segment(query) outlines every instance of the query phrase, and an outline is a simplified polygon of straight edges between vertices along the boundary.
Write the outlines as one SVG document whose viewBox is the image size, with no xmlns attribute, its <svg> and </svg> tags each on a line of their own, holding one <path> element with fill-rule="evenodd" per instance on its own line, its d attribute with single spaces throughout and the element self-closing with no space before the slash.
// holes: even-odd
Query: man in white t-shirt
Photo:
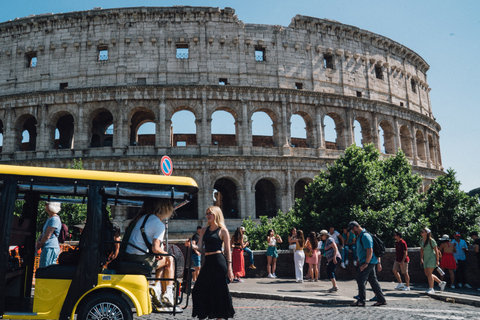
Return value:
<svg viewBox="0 0 480 320">
<path fill-rule="evenodd" d="M 336 231 L 334 227 L 330 227 L 329 231 L 330 237 L 331 238 L 334 240 L 338 248 L 338 251 L 341 252 L 345 241 L 342 236 L 338 231 Z M 344 262 L 342 260 L 341 265 L 344 269 L 346 267 Z"/>
</svg>

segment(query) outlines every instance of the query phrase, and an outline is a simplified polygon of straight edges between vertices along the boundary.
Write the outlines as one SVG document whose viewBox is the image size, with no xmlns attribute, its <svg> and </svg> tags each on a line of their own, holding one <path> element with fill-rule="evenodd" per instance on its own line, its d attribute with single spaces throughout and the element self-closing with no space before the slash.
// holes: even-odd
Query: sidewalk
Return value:
<svg viewBox="0 0 480 320">
<path fill-rule="evenodd" d="M 232 283 L 228 286 L 233 297 L 279 300 L 302 302 L 325 304 L 350 304 L 356 301 L 352 298 L 358 294 L 356 281 L 352 280 L 348 281 L 336 281 L 339 289 L 336 293 L 328 293 L 332 283 L 328 280 L 320 280 L 317 282 L 312 282 L 296 283 L 294 279 L 249 278 L 244 278 L 244 283 Z M 429 294 L 430 297 L 448 302 L 465 304 L 480 307 L 480 292 L 476 289 L 467 289 L 463 288 L 451 289 L 447 289 L 442 293 L 436 284 L 435 289 L 435 294 Z M 394 289 L 398 283 L 390 282 L 380 282 L 382 289 L 386 296 L 387 301 L 398 300 L 409 298 L 418 298 L 426 295 L 427 284 L 410 284 L 411 291 L 399 291 Z M 367 300 L 373 297 L 374 295 L 368 283 L 367 284 Z"/>
</svg>

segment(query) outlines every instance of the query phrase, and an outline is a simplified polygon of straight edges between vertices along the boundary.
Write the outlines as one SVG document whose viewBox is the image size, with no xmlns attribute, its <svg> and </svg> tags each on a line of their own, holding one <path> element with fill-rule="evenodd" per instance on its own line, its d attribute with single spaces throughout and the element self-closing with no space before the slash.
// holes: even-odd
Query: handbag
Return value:
<svg viewBox="0 0 480 320">
<path fill-rule="evenodd" d="M 304 248 L 305 256 L 308 257 L 312 257 L 313 255 L 313 251 L 309 248 Z"/>
</svg>

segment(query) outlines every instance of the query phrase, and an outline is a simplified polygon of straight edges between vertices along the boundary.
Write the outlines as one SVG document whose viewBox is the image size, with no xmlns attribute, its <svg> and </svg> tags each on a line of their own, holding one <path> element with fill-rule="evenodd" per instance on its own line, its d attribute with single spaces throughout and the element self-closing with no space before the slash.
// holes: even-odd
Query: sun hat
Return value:
<svg viewBox="0 0 480 320">
<path fill-rule="evenodd" d="M 449 240 L 449 236 L 447 234 L 443 234 L 445 235 L 441 235 L 443 236 L 438 240 L 443 241 Z"/>
</svg>

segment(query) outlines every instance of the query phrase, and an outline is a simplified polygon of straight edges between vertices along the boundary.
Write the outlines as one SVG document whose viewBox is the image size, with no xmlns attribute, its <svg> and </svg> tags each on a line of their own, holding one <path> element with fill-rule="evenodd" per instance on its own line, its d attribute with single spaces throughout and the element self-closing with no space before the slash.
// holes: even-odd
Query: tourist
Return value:
<svg viewBox="0 0 480 320">
<path fill-rule="evenodd" d="M 329 234 L 332 239 L 335 243 L 339 252 L 340 252 L 343 250 L 343 246 L 345 242 L 345 240 L 342 236 L 338 231 L 336 231 L 334 227 L 330 227 L 329 230 Z M 341 265 L 343 269 L 344 268 L 346 267 L 344 263 L 342 261 Z"/>
<path fill-rule="evenodd" d="M 410 278 L 408 272 L 408 267 L 410 259 L 409 260 L 407 243 L 405 241 L 402 237 L 402 232 L 395 232 L 394 238 L 396 242 L 395 246 L 396 252 L 396 258 L 394 262 L 393 268 L 393 272 L 397 280 L 398 284 L 395 288 L 397 290 L 410 291 L 409 282 L 410 284 Z M 402 273 L 405 279 L 405 284 L 402 283 L 400 272 Z"/>
<path fill-rule="evenodd" d="M 453 290 L 455 287 L 455 277 L 454 272 L 456 269 L 456 262 L 454 256 L 456 250 L 455 246 L 451 243 L 448 235 L 444 234 L 440 240 L 441 244 L 438 249 L 441 253 L 441 258 L 440 267 L 443 271 L 448 270 L 450 277 L 450 286 Z M 441 280 L 444 280 L 444 276 L 442 274 Z"/>
<path fill-rule="evenodd" d="M 232 253 L 232 257 L 233 273 L 234 277 L 233 282 L 239 282 L 243 283 L 244 281 L 240 278 L 245 276 L 244 259 L 243 251 L 244 247 L 243 236 L 241 231 L 241 227 L 236 229 L 231 241 L 233 249 Z"/>
<path fill-rule="evenodd" d="M 474 251 L 476 256 L 478 269 L 477 271 L 480 272 L 480 239 L 478 235 L 478 232 L 474 231 L 475 232 L 471 232 L 470 235 L 474 241 Z M 480 290 L 479 288 L 478 290 Z"/>
<path fill-rule="evenodd" d="M 357 278 L 358 292 L 359 290 L 358 299 L 352 306 L 363 307 L 365 306 L 366 292 L 366 283 L 369 282 L 378 301 L 372 306 L 381 306 L 387 304 L 376 275 L 376 268 L 380 272 L 382 268 L 378 259 L 373 252 L 373 237 L 355 221 L 351 221 L 348 226 L 348 230 L 354 233 L 357 237 L 356 245 L 357 247 L 357 255 L 359 263 Z"/>
<path fill-rule="evenodd" d="M 201 319 L 210 318 L 223 318 L 221 319 L 233 318 L 235 312 L 233 306 L 231 297 L 226 279 L 229 281 L 233 280 L 230 239 L 229 233 L 225 225 L 222 210 L 217 206 L 211 206 L 206 210 L 207 226 L 201 229 L 198 245 L 192 247 L 200 251 L 203 243 L 205 252 L 205 261 L 192 291 L 193 306 L 192 317 L 197 317 Z M 222 251 L 222 243 L 224 248 L 224 254 Z"/>
<path fill-rule="evenodd" d="M 337 265 L 342 262 L 341 255 L 335 242 L 333 237 L 325 230 L 321 230 L 320 235 L 324 244 L 325 256 L 327 260 L 327 277 L 331 280 L 332 284 L 332 288 L 327 291 L 331 293 L 338 291 L 338 288 L 335 276 L 335 272 Z"/>
<path fill-rule="evenodd" d="M 39 265 L 40 268 L 50 266 L 48 265 L 56 264 L 56 261 L 60 253 L 60 248 L 58 240 L 62 224 L 61 220 L 58 214 L 61 209 L 61 203 L 57 202 L 45 202 L 45 210 L 48 215 L 48 218 L 45 223 L 43 227 L 41 235 L 38 240 L 36 244 L 36 250 L 41 249 Z"/>
<path fill-rule="evenodd" d="M 294 264 L 296 280 L 297 283 L 303 283 L 303 270 L 305 259 L 304 249 L 305 241 L 304 237 L 303 232 L 302 230 L 298 230 L 296 234 L 297 234 L 296 241 L 296 246 L 294 254 Z"/>
<path fill-rule="evenodd" d="M 244 248 L 243 251 L 247 253 L 249 256 L 250 261 L 250 265 L 249 268 L 252 269 L 256 269 L 256 268 L 254 264 L 254 256 L 252 251 L 249 247 L 248 249 L 249 242 L 248 241 L 248 236 L 244 233 L 246 233 L 246 230 L 244 226 L 240 227 L 242 234 L 244 244 Z"/>
<path fill-rule="evenodd" d="M 355 242 L 356 244 L 356 237 L 354 233 L 347 230 L 347 228 L 343 228 L 342 238 L 344 239 L 345 243 L 344 248 L 341 252 L 342 256 L 342 261 L 344 261 L 345 266 L 349 266 L 349 251 L 352 251 L 352 260 L 355 267 L 357 264 L 356 247 Z"/>
<path fill-rule="evenodd" d="M 200 251 L 192 248 L 191 259 L 194 270 L 192 273 L 192 284 L 196 284 L 195 283 L 198 277 L 201 267 L 201 255 Z M 193 235 L 191 240 L 189 239 L 188 238 L 185 244 L 186 247 L 190 247 L 191 244 L 196 245 L 197 245 L 199 240 L 200 234 L 199 236 L 200 231 L 202 228 L 201 226 L 197 226 L 197 230 L 196 231 Z"/>
<path fill-rule="evenodd" d="M 267 277 L 270 278 L 277 278 L 276 273 L 275 275 L 276 265 L 276 261 L 278 257 L 278 252 L 276 244 L 278 243 L 282 243 L 282 239 L 279 235 L 275 235 L 274 230 L 268 230 L 267 236 L 267 240 L 268 246 L 266 254 L 267 258 L 267 270 L 268 274 Z"/>
<path fill-rule="evenodd" d="M 445 289 L 446 283 L 445 281 L 441 281 L 437 276 L 433 274 L 434 269 L 439 265 L 439 258 L 440 254 L 437 247 L 437 244 L 431 235 L 431 230 L 427 228 L 423 228 L 421 232 L 422 238 L 420 241 L 419 245 L 421 249 L 420 252 L 420 261 L 423 266 L 425 274 L 427 277 L 429 288 L 426 292 L 427 294 L 431 294 L 435 293 L 434 288 L 433 290 L 434 282 L 438 283 L 442 292 Z"/>
<path fill-rule="evenodd" d="M 317 267 L 319 258 L 318 243 L 315 232 L 311 231 L 308 236 L 305 245 L 305 261 L 309 266 L 309 270 L 310 280 L 308 281 L 313 281 L 318 282 L 318 271 Z"/>
<path fill-rule="evenodd" d="M 288 235 L 289 250 L 293 251 L 294 253 L 296 246 L 297 232 L 296 228 L 293 227 L 290 232 L 289 237 Z"/>
<path fill-rule="evenodd" d="M 450 241 L 456 246 L 456 251 L 453 255 L 455 259 L 457 264 L 456 275 L 456 280 L 459 288 L 461 288 L 463 284 L 467 288 L 473 288 L 466 282 L 466 252 L 468 251 L 468 247 L 465 240 L 461 239 L 461 234 L 457 231 L 454 236 L 454 240 Z"/>
</svg>

